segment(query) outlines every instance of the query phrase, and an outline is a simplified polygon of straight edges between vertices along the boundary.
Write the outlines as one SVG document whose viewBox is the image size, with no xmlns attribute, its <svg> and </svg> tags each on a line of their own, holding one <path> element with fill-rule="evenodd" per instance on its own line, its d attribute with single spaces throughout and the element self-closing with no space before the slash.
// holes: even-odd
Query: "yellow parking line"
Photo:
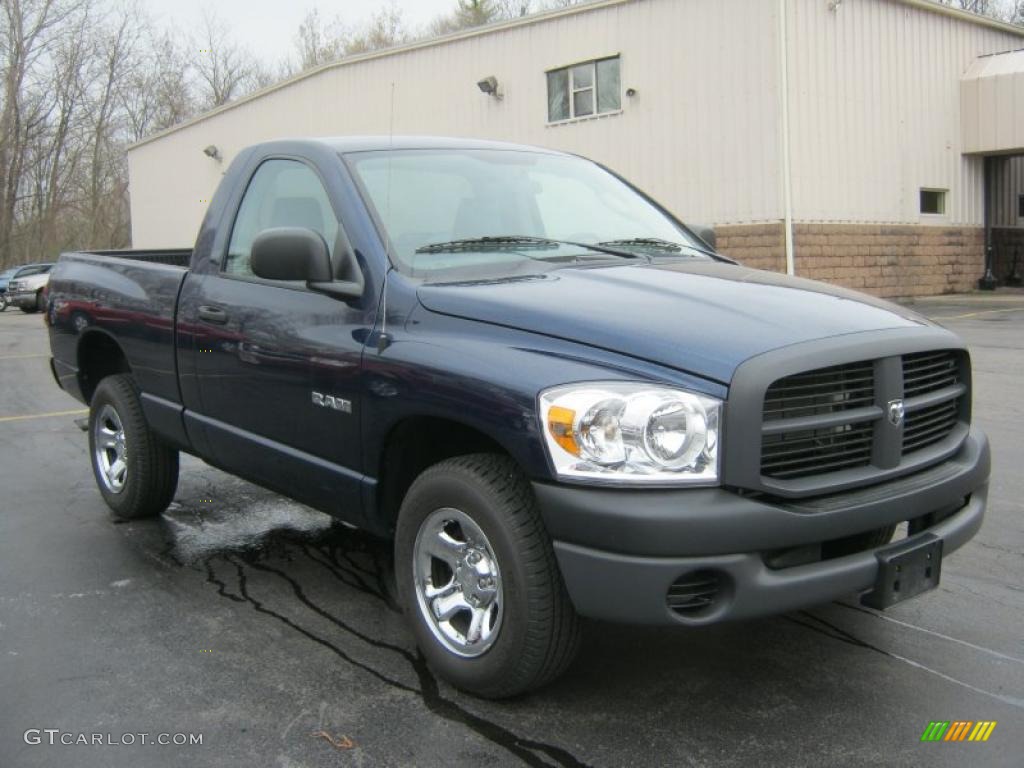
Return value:
<svg viewBox="0 0 1024 768">
<path fill-rule="evenodd" d="M 83 415 L 88 413 L 88 409 L 77 409 L 75 410 L 70 410 L 44 413 L 40 414 L 25 415 L 7 416 L 0 417 L 0 423 L 26 420 L 30 420 L 62 416 L 70 416 Z"/>
<path fill-rule="evenodd" d="M 1016 307 L 1014 308 L 987 310 L 961 314 L 957 315 L 937 316 L 932 317 L 931 319 L 936 320 L 964 319 L 983 315 L 1000 313 L 1024 311 L 1024 307 Z"/>
<path fill-rule="evenodd" d="M 24 359 L 45 358 L 49 357 L 49 355 L 43 354 L 25 354 L 21 355 L 0 355 L 0 360 Z"/>
</svg>

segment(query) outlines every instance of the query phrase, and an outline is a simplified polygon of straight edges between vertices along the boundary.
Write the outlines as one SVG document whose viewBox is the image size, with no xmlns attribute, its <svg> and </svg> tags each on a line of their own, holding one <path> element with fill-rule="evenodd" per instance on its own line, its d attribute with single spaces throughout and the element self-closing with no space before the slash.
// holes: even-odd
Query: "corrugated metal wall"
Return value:
<svg viewBox="0 0 1024 768">
<path fill-rule="evenodd" d="M 217 145 L 229 160 L 240 147 L 266 139 L 300 135 L 383 134 L 428 134 L 467 136 L 516 141 L 573 151 L 603 162 L 633 180 L 689 221 L 703 222 L 775 220 L 780 217 L 774 3 L 743 0 L 637 0 L 332 68 L 142 145 L 129 152 L 134 243 L 138 247 L 181 245 L 191 241 L 222 168 L 201 153 L 208 144 Z M 620 53 L 622 89 L 636 88 L 636 97 L 624 97 L 622 114 L 554 126 L 547 126 L 546 69 Z M 480 93 L 475 82 L 488 75 L 496 75 L 505 98 L 499 102 Z"/>
<path fill-rule="evenodd" d="M 960 77 L 978 55 L 1021 46 L 1021 37 L 888 0 L 847 0 L 833 12 L 826 1 L 789 0 L 791 148 L 795 215 L 799 220 L 971 224 L 982 224 L 982 159 L 963 157 L 959 116 Z M 919 215 L 919 191 L 921 187 L 947 189 L 947 217 L 936 218 Z"/>
<path fill-rule="evenodd" d="M 636 0 L 600 5 L 573 13 L 333 67 L 135 147 L 129 154 L 134 244 L 138 247 L 189 245 L 223 168 L 201 153 L 206 145 L 216 144 L 229 160 L 243 146 L 266 139 L 306 135 L 375 134 L 444 134 L 508 140 L 568 150 L 592 157 L 631 178 L 687 221 L 718 224 L 775 221 L 782 219 L 777 2 L 770 0 Z M 789 0 L 790 80 L 794 217 L 802 221 L 917 221 L 918 186 L 950 188 L 950 222 L 981 224 L 980 160 L 962 159 L 959 150 L 958 82 L 975 55 L 1021 44 L 1012 35 L 905 6 L 895 0 L 847 0 L 834 15 L 825 0 Z M 621 53 L 622 89 L 637 89 L 619 114 L 553 126 L 546 125 L 546 69 Z M 488 75 L 496 75 L 505 98 L 499 102 L 480 93 L 474 83 Z"/>
<path fill-rule="evenodd" d="M 1004 157 L 996 159 L 993 202 L 994 200 L 993 219 L 993 227 L 1024 227 L 1024 217 L 1020 216 L 1019 198 L 1024 195 L 1024 157 Z"/>
</svg>

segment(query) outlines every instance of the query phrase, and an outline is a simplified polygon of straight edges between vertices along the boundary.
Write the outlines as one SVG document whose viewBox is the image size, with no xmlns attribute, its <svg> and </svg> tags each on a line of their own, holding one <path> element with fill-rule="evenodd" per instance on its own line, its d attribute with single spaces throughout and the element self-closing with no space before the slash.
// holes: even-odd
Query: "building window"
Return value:
<svg viewBox="0 0 1024 768">
<path fill-rule="evenodd" d="M 612 57 L 583 63 L 547 72 L 548 98 L 548 121 L 554 122 L 617 111 L 621 108 L 619 57 Z"/>
<path fill-rule="evenodd" d="M 1018 195 L 1018 218 L 1024 218 L 1024 195 Z"/>
<path fill-rule="evenodd" d="M 921 214 L 936 215 L 944 215 L 946 212 L 946 198 L 947 190 L 933 189 L 926 189 L 922 188 L 920 191 L 920 210 Z"/>
</svg>

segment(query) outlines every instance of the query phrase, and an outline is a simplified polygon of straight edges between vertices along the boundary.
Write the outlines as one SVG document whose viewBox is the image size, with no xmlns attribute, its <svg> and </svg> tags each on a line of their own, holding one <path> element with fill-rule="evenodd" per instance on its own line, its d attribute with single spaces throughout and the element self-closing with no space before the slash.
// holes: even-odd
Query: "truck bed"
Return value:
<svg viewBox="0 0 1024 768">
<path fill-rule="evenodd" d="M 190 263 L 193 249 L 158 249 L 154 250 L 138 249 L 97 250 L 73 252 L 77 254 L 100 256 L 168 265 L 187 269 Z"/>
<path fill-rule="evenodd" d="M 91 394 L 91 383 L 86 375 L 79 376 L 78 363 L 79 339 L 87 334 L 89 343 L 103 344 L 107 339 L 115 339 L 132 365 L 132 371 L 143 392 L 174 402 L 180 402 L 176 371 L 175 307 L 178 294 L 188 271 L 191 249 L 161 249 L 155 250 L 78 251 L 62 254 L 50 277 L 48 321 L 52 328 L 55 373 L 66 390 L 87 402 Z"/>
</svg>

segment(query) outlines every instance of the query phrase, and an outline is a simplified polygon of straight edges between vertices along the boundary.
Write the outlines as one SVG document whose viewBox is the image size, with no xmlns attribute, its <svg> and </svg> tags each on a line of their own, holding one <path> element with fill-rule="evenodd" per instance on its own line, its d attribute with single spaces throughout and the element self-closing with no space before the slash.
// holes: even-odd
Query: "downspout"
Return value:
<svg viewBox="0 0 1024 768">
<path fill-rule="evenodd" d="M 793 231 L 791 172 L 788 77 L 788 29 L 786 9 L 787 0 L 778 0 L 778 11 L 779 27 L 778 42 L 779 52 L 778 59 L 780 92 L 779 107 L 781 115 L 781 170 L 784 213 L 784 222 L 786 269 L 787 274 L 795 275 Z"/>
</svg>

